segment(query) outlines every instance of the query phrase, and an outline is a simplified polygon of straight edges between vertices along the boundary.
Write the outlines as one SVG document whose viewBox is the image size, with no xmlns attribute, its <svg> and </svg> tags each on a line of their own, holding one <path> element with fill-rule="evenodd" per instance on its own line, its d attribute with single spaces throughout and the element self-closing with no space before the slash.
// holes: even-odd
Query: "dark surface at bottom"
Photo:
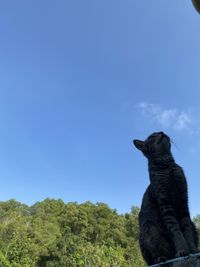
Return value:
<svg viewBox="0 0 200 267">
<path fill-rule="evenodd" d="M 177 259 L 170 260 L 164 263 L 164 262 L 162 263 L 149 266 L 150 267 L 200 267 L 200 253 L 196 253 L 198 254 L 193 254 L 189 256 L 180 258 L 175 258 Z"/>
</svg>

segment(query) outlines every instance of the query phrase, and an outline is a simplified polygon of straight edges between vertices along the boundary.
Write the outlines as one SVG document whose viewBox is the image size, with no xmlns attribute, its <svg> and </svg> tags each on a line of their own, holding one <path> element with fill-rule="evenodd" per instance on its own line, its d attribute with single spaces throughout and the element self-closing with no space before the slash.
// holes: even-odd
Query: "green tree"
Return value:
<svg viewBox="0 0 200 267">
<path fill-rule="evenodd" d="M 93 204 L 90 202 L 79 204 L 75 202 L 66 204 L 61 200 L 46 199 L 45 201 L 35 203 L 31 208 L 14 200 L 4 202 L 0 202 L 0 266 L 7 267 L 131 267 L 138 266 L 143 267 L 145 265 L 140 253 L 138 238 L 139 231 L 138 222 L 138 208 L 132 208 L 131 212 L 124 215 L 118 213 L 114 210 L 110 209 L 107 204 L 101 203 Z"/>
</svg>

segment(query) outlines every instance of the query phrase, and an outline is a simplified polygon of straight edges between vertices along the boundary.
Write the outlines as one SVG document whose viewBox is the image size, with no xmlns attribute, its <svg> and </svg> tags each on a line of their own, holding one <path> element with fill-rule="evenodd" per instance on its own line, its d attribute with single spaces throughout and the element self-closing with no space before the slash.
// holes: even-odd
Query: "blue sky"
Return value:
<svg viewBox="0 0 200 267">
<path fill-rule="evenodd" d="M 132 146 L 133 138 L 144 139 L 152 132 L 164 130 L 174 140 L 173 153 L 177 162 L 183 166 L 188 180 L 189 188 L 190 207 L 193 215 L 200 214 L 199 204 L 200 200 L 200 160 L 198 156 L 200 148 L 200 74 L 200 53 L 199 16 L 189 0 L 169 1 L 120 1 L 116 0 L 30 1 L 1 1 L 0 8 L 0 176 L 1 181 L 0 200 L 4 201 L 13 198 L 30 205 L 47 197 L 54 198 L 62 198 L 65 202 L 72 201 L 84 202 L 88 200 L 94 202 L 105 202 L 120 212 L 129 212 L 132 205 L 140 206 L 143 193 L 149 182 L 146 159 Z"/>
</svg>

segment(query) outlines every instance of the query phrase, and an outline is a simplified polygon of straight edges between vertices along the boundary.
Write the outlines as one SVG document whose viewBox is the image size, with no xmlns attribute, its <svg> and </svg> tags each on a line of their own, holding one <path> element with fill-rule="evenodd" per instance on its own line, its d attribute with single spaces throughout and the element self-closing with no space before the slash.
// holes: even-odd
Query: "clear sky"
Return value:
<svg viewBox="0 0 200 267">
<path fill-rule="evenodd" d="M 149 182 L 146 159 L 133 146 L 132 139 L 144 139 L 152 132 L 162 130 L 169 134 L 175 144 L 172 149 L 177 163 L 183 166 L 188 180 L 190 207 L 193 215 L 200 214 L 200 99 L 200 35 L 199 30 L 200 18 L 189 0 L 168 1 L 94 0 L 76 0 L 42 1 L 12 0 L 0 2 L 0 182 L 0 200 L 4 201 L 12 198 L 30 205 L 47 197 L 54 198 L 62 198 L 65 202 L 74 201 L 81 203 L 88 200 L 94 202 L 105 202 L 120 212 L 129 212 L 132 205 L 140 206 L 143 193 Z"/>
</svg>

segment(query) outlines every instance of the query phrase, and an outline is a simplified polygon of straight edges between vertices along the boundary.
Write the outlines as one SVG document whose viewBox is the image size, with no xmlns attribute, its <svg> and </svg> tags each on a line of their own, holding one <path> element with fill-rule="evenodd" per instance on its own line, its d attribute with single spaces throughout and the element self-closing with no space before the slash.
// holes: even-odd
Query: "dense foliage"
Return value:
<svg viewBox="0 0 200 267">
<path fill-rule="evenodd" d="M 100 203 L 94 204 L 87 202 L 83 204 L 71 203 L 66 204 L 61 200 L 47 199 L 30 207 L 13 200 L 5 202 L 0 202 L 0 267 L 142 267 L 146 266 L 141 256 L 138 241 L 138 208 L 133 208 L 131 212 L 120 216 L 116 211 L 109 208 L 106 204 Z M 200 231 L 200 215 L 194 219 Z"/>
<path fill-rule="evenodd" d="M 119 215 L 116 211 L 109 208 L 106 204 L 100 203 L 94 204 L 87 202 L 83 204 L 71 203 L 66 204 L 61 200 L 55 200 L 47 199 L 42 202 L 35 203 L 31 208 L 14 200 L 4 202 L 0 202 L 0 267 L 120 267 L 145 266 L 140 253 L 138 242 L 138 224 L 137 220 L 138 212 L 138 208 L 133 208 L 129 214 Z"/>
</svg>

